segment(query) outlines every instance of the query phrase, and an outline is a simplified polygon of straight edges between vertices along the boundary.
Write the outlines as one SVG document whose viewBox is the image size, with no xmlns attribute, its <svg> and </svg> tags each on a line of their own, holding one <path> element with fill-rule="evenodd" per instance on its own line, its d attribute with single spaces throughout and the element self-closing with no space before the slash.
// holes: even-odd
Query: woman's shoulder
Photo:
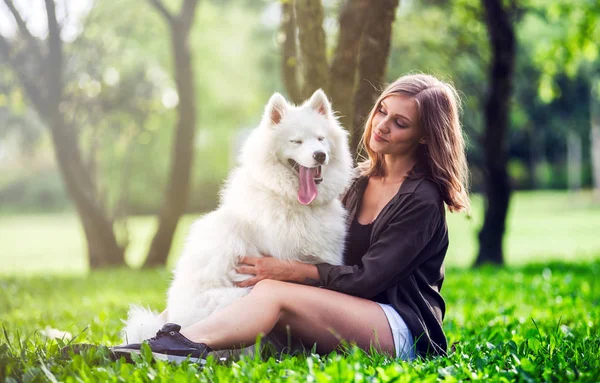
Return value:
<svg viewBox="0 0 600 383">
<path fill-rule="evenodd" d="M 443 205 L 443 198 L 441 189 L 439 185 L 435 181 L 428 177 L 424 177 L 417 179 L 413 180 L 414 186 L 411 191 L 411 195 L 413 200 L 421 203 L 431 203 L 437 205 Z"/>
<path fill-rule="evenodd" d="M 409 217 L 414 217 L 416 222 L 420 222 L 424 225 L 428 225 L 445 218 L 445 208 L 444 203 L 440 189 L 436 182 L 428 178 L 414 180 L 415 183 L 410 193 L 408 193 L 401 198 L 400 202 L 397 206 L 396 211 L 398 218 L 403 220 Z"/>
</svg>

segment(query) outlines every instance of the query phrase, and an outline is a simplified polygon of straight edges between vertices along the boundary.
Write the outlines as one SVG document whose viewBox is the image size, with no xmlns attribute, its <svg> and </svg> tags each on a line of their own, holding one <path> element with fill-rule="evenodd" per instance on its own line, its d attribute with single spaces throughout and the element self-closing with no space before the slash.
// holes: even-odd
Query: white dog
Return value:
<svg viewBox="0 0 600 383">
<path fill-rule="evenodd" d="M 234 283 L 250 277 L 235 273 L 235 267 L 240 257 L 270 255 L 281 260 L 296 260 L 313 264 L 320 263 L 341 264 L 345 235 L 345 211 L 338 198 L 350 182 L 352 161 L 347 141 L 347 132 L 338 124 L 325 93 L 318 89 L 307 102 L 298 107 L 288 104 L 282 95 L 276 93 L 270 98 L 260 125 L 252 131 L 242 150 L 240 166 L 232 172 L 221 193 L 220 207 L 193 223 L 182 254 L 176 265 L 172 282 L 168 292 L 166 318 L 139 307 L 132 307 L 123 334 L 125 342 L 136 343 L 153 336 L 167 322 L 176 323 L 184 327 L 194 323 L 247 294 L 249 289 L 236 287 Z"/>
</svg>

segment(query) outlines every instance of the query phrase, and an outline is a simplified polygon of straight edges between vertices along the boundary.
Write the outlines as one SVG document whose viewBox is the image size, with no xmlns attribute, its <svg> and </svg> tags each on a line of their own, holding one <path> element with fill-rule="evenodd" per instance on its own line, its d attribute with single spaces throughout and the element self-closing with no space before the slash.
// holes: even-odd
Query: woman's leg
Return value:
<svg viewBox="0 0 600 383">
<path fill-rule="evenodd" d="M 231 349 L 253 344 L 259 334 L 269 334 L 272 330 L 289 328 L 293 337 L 298 339 L 305 345 L 312 345 L 316 343 L 318 352 L 328 352 L 335 349 L 342 340 L 356 343 L 360 348 L 367 350 L 372 346 L 391 355 L 395 355 L 393 337 L 386 317 L 382 309 L 374 302 L 325 289 L 284 282 L 269 280 L 263 280 L 258 283 L 248 295 L 205 319 L 193 325 L 181 330 L 182 334 L 193 341 L 206 344 L 215 349 Z"/>
</svg>

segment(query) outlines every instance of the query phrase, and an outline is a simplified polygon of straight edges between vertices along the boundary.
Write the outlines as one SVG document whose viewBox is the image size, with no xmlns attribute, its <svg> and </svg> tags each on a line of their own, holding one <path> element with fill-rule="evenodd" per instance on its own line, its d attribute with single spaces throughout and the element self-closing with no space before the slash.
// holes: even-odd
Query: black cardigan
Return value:
<svg viewBox="0 0 600 383">
<path fill-rule="evenodd" d="M 363 266 L 336 266 L 324 263 L 317 265 L 320 279 L 309 284 L 368 299 L 372 299 L 381 293 L 385 293 L 390 303 L 406 323 L 411 332 L 416 343 L 416 353 L 421 356 L 446 354 L 447 342 L 442 326 L 445 310 L 445 304 L 440 292 L 444 277 L 444 260 L 448 246 L 448 232 L 445 217 L 445 208 L 438 186 L 423 173 L 413 170 L 403 182 L 398 192 L 379 214 L 374 223 L 369 249 L 362 259 Z M 357 212 L 359 202 L 366 188 L 368 181 L 368 177 L 358 177 L 343 197 L 342 201 L 348 211 L 347 223 L 351 223 Z"/>
</svg>

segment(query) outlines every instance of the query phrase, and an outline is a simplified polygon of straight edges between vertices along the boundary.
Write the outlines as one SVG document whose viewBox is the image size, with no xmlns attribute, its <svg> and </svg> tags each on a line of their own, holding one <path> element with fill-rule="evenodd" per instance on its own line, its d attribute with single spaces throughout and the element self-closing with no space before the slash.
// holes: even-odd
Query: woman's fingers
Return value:
<svg viewBox="0 0 600 383">
<path fill-rule="evenodd" d="M 249 287 L 255 285 L 259 281 L 265 278 L 265 276 L 256 276 L 260 270 L 256 267 L 259 257 L 242 256 L 239 261 L 237 267 L 236 265 L 235 271 L 240 274 L 245 274 L 254 275 L 254 277 L 241 282 L 237 282 L 235 286 L 242 287 Z"/>
<path fill-rule="evenodd" d="M 236 267 L 236 272 L 240 274 L 255 274 L 256 272 L 255 268 L 252 266 L 244 265 L 240 265 Z"/>
<path fill-rule="evenodd" d="M 246 256 L 242 256 L 239 261 L 238 264 L 243 264 L 250 265 L 254 266 L 260 258 L 258 257 Z"/>
</svg>

